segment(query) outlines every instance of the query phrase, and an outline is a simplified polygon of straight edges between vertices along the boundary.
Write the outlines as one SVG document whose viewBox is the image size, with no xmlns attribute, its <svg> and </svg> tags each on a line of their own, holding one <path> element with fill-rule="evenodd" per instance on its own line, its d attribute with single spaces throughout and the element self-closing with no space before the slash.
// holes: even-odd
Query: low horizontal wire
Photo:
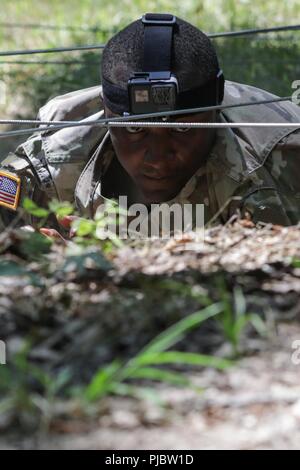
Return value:
<svg viewBox="0 0 300 470">
<path fill-rule="evenodd" d="M 123 116 L 112 118 L 107 118 L 91 121 L 50 121 L 28 120 L 8 120 L 4 119 L 0 120 L 0 125 L 16 124 L 23 125 L 28 125 L 35 124 L 41 127 L 19 130 L 7 131 L 0 134 L 0 138 L 3 138 L 41 132 L 58 130 L 66 128 L 88 126 L 113 127 L 115 123 L 119 123 L 118 127 L 141 127 L 141 119 L 161 118 L 179 115 L 194 114 L 212 110 L 219 110 L 238 107 L 258 105 L 291 100 L 292 97 L 279 97 L 274 99 L 239 103 L 231 105 L 220 105 L 187 109 L 144 114 Z M 144 127 L 210 127 L 218 127 L 239 127 L 237 124 L 241 124 L 241 127 L 256 127 L 257 124 L 260 127 L 289 127 L 289 125 L 282 123 L 270 123 L 265 126 L 265 123 L 200 123 L 199 122 L 191 123 L 166 122 L 162 123 L 157 121 L 148 121 L 144 123 Z"/>
<path fill-rule="evenodd" d="M 0 22 L 0 27 L 9 28 L 14 28 L 54 30 L 76 31 L 89 32 L 98 32 L 113 33 L 114 29 L 103 28 L 99 26 L 79 26 L 57 25 L 46 24 L 30 23 Z M 283 26 L 278 26 L 266 28 L 253 28 L 242 30 L 225 32 L 215 33 L 206 33 L 210 37 L 230 37 L 234 36 L 256 34 L 276 32 L 283 32 L 292 30 L 296 30 L 300 29 L 300 25 L 287 25 Z"/>
<path fill-rule="evenodd" d="M 226 38 L 231 37 L 239 37 L 265 33 L 277 32 L 294 31 L 300 30 L 300 25 L 299 24 L 295 25 L 289 25 L 276 27 L 266 28 L 257 28 L 235 31 L 224 32 L 218 33 L 208 33 L 207 36 L 213 39 L 222 37 Z M 105 43 L 100 45 L 75 46 L 46 49 L 30 49 L 26 50 L 6 51 L 0 51 L 0 56 L 9 56 L 31 54 L 47 53 L 64 52 L 76 51 L 83 50 L 102 49 L 105 47 Z"/>
<path fill-rule="evenodd" d="M 110 122 L 104 123 L 92 123 L 88 124 L 84 123 L 80 123 L 78 127 L 88 125 L 92 126 L 107 127 L 107 128 L 114 127 L 130 127 L 145 128 L 154 127 L 158 128 L 160 127 L 173 129 L 171 128 L 250 128 L 248 127 L 270 128 L 274 127 L 300 129 L 300 122 L 296 123 L 295 122 L 291 123 L 266 123 L 244 122 L 232 123 L 228 122 L 224 123 L 216 122 L 156 122 L 143 121 L 139 122 L 134 121 L 114 122 Z M 44 127 L 33 129 L 10 131 L 4 133 L 0 133 L 0 139 L 16 136 L 28 134 L 28 132 L 38 132 L 51 131 L 74 127 L 72 124 L 67 126 L 58 126 Z"/>
<path fill-rule="evenodd" d="M 98 61 L 78 60 L 60 61 L 61 60 L 53 61 L 42 60 L 32 61 L 21 60 L 13 61 L 4 61 L 0 60 L 0 64 L 25 65 L 39 65 L 43 64 L 62 65 L 71 65 L 78 64 L 91 65 L 95 65 L 99 66 L 100 64 L 100 60 Z"/>
<path fill-rule="evenodd" d="M 276 27 L 264 28 L 255 28 L 242 30 L 225 32 L 217 33 L 211 33 L 207 35 L 211 38 L 230 37 L 247 36 L 249 35 L 266 33 L 279 32 L 283 32 L 293 30 L 300 30 L 300 24 L 295 24 L 297 25 L 289 25 Z"/>
<path fill-rule="evenodd" d="M 106 127 L 132 127 L 143 128 L 154 127 L 177 128 L 232 128 L 255 127 L 287 127 L 300 128 L 300 122 L 296 123 L 271 123 L 239 122 L 235 123 L 229 122 L 224 123 L 218 122 L 155 122 L 143 121 L 139 122 L 133 121 L 129 121 L 125 122 L 109 122 Z"/>
<path fill-rule="evenodd" d="M 194 114 L 216 110 L 220 110 L 258 105 L 268 104 L 292 100 L 292 96 L 288 96 L 284 97 L 278 97 L 266 100 L 252 101 L 248 101 L 234 104 L 209 106 L 168 111 L 140 114 L 136 115 L 120 116 L 113 118 L 104 118 L 99 120 L 89 121 L 47 121 L 19 119 L 0 119 L 0 125 L 28 125 L 32 124 L 43 125 L 50 125 L 52 130 L 54 125 L 62 126 L 66 123 L 66 127 L 75 126 L 88 126 L 100 124 L 107 124 L 108 122 L 129 121 L 147 119 L 161 117 L 167 117 L 190 114 Z"/>
<path fill-rule="evenodd" d="M 5 56 L 25 55 L 38 54 L 48 53 L 63 52 L 79 51 L 86 50 L 100 49 L 104 49 L 105 45 L 104 44 L 100 44 L 98 45 L 94 45 L 76 46 L 62 47 L 49 49 L 30 49 L 26 50 L 6 51 L 0 51 L 0 57 Z"/>
</svg>

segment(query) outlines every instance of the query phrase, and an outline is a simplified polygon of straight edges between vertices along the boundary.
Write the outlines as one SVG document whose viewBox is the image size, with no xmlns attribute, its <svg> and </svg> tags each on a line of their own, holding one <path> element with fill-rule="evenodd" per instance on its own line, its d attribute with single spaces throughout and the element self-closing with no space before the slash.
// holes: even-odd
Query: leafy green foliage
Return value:
<svg viewBox="0 0 300 470">
<path fill-rule="evenodd" d="M 60 202 L 60 201 L 53 199 L 55 200 L 50 201 L 48 206 L 50 211 L 54 214 L 59 218 L 64 218 L 62 217 L 68 216 L 74 213 L 74 208 L 72 204 L 68 202 Z"/>
<path fill-rule="evenodd" d="M 47 208 L 38 206 L 32 199 L 26 197 L 23 201 L 23 209 L 28 213 L 38 218 L 43 219 L 43 222 L 52 214 L 59 218 L 61 218 L 73 214 L 74 208 L 72 204 L 68 202 L 62 202 L 55 199 L 51 200 L 48 205 L 48 210 Z"/>
<path fill-rule="evenodd" d="M 76 235 L 74 240 L 78 245 L 85 246 L 93 244 L 101 246 L 104 253 L 109 253 L 114 248 L 120 248 L 124 245 L 122 241 L 119 237 L 117 232 L 120 225 L 123 221 L 124 215 L 126 215 L 126 211 L 120 207 L 113 201 L 106 201 L 104 209 L 96 212 L 94 219 L 76 218 L 72 224 L 72 229 Z M 110 227 L 113 227 L 114 231 L 110 230 Z"/>
<path fill-rule="evenodd" d="M 24 208 L 26 212 L 34 216 L 35 217 L 44 219 L 48 217 L 50 215 L 50 211 L 44 208 L 40 207 L 32 200 L 28 198 L 24 198 L 23 204 L 23 208 Z"/>
</svg>

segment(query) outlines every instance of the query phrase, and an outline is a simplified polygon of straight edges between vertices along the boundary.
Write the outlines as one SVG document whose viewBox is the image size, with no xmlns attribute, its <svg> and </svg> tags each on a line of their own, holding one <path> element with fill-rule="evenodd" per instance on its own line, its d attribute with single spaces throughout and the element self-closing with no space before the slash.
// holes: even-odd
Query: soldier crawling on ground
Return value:
<svg viewBox="0 0 300 470">
<path fill-rule="evenodd" d="M 190 24 L 171 15 L 147 14 L 118 33 L 107 44 L 103 53 L 101 73 L 102 86 L 76 91 L 50 100 L 39 112 L 40 120 L 90 120 L 156 111 L 183 110 L 181 115 L 163 118 L 183 122 L 233 122 L 286 123 L 285 127 L 253 128 L 194 128 L 186 127 L 170 128 L 136 126 L 110 129 L 86 126 L 36 133 L 3 161 L 0 170 L 1 227 L 7 226 L 13 219 L 25 196 L 31 198 L 40 206 L 45 206 L 54 197 L 60 200 L 74 202 L 83 217 L 92 217 L 105 200 L 127 196 L 129 205 L 140 202 L 148 207 L 154 203 L 204 204 L 205 223 L 215 216 L 215 222 L 224 223 L 239 209 L 241 214 L 250 216 L 255 223 L 259 221 L 285 225 L 297 224 L 300 219 L 300 128 L 290 127 L 291 123 L 300 122 L 300 110 L 295 104 L 288 102 L 264 104 L 185 114 L 183 109 L 269 100 L 276 97 L 266 91 L 250 86 L 225 80 L 213 45 L 205 34 Z M 20 224 L 34 224 L 34 219 L 28 216 Z M 57 229 L 56 221 L 49 219 L 47 226 Z M 43 233 L 54 234 L 49 228 Z"/>
</svg>

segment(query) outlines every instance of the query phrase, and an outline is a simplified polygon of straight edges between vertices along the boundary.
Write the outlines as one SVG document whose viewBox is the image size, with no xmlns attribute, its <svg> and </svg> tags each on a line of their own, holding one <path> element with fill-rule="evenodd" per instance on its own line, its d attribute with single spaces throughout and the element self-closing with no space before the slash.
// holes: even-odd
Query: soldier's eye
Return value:
<svg viewBox="0 0 300 470">
<path fill-rule="evenodd" d="M 191 128 L 189 127 L 176 127 L 172 129 L 173 132 L 182 133 L 188 132 Z"/>
<path fill-rule="evenodd" d="M 134 134 L 139 133 L 144 131 L 144 128 L 140 127 L 126 127 L 126 131 L 132 134 Z"/>
</svg>

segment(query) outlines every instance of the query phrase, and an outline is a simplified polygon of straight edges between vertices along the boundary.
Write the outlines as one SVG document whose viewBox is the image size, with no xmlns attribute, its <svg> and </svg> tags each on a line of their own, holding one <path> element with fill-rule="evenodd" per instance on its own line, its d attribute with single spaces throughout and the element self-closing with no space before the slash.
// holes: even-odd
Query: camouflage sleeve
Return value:
<svg viewBox="0 0 300 470">
<path fill-rule="evenodd" d="M 300 222 L 300 132 L 298 129 L 281 140 L 269 155 L 264 165 L 251 175 L 240 192 L 242 198 L 241 205 L 242 214 L 249 213 L 254 222 L 267 222 L 283 225 L 293 225 Z"/>
<path fill-rule="evenodd" d="M 22 209 L 22 202 L 26 196 L 42 207 L 47 207 L 48 199 L 47 194 L 39 187 L 38 180 L 25 153 L 20 145 L 15 153 L 11 153 L 0 163 L 0 230 L 3 231 L 3 229 L 10 225 L 18 227 L 24 225 L 36 225 L 37 219 L 33 217 Z"/>
</svg>

